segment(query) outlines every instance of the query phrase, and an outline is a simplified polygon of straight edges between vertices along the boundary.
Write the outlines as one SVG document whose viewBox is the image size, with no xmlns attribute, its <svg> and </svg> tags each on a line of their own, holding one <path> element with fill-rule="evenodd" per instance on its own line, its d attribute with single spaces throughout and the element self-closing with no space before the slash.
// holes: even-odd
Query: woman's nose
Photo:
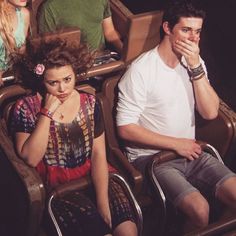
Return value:
<svg viewBox="0 0 236 236">
<path fill-rule="evenodd" d="M 59 91 L 62 92 L 65 90 L 65 86 L 64 83 L 60 83 L 59 86 Z"/>
</svg>

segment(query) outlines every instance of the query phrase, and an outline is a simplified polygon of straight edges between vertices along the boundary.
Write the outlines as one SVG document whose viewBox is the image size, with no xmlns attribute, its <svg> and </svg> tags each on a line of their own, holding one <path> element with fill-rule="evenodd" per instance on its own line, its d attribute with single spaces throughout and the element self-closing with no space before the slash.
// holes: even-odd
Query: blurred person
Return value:
<svg viewBox="0 0 236 236">
<path fill-rule="evenodd" d="M 110 8 L 108 0 L 89 0 L 85 1 L 81 0 L 46 0 L 43 4 L 39 12 L 39 33 L 53 32 L 65 28 L 75 27 L 79 27 L 81 31 L 81 36 L 82 42 L 86 42 L 93 51 L 94 49 L 103 50 L 105 47 L 105 39 L 109 44 L 113 45 L 117 52 L 121 53 L 123 44 L 118 33 L 115 29 L 112 21 Z"/>
<path fill-rule="evenodd" d="M 11 55 L 19 52 L 23 53 L 25 49 L 25 42 L 28 32 L 29 28 L 30 16 L 28 9 L 26 8 L 27 0 L 0 0 L 0 86 L 3 86 L 2 75 L 10 66 L 10 59 Z"/>
</svg>

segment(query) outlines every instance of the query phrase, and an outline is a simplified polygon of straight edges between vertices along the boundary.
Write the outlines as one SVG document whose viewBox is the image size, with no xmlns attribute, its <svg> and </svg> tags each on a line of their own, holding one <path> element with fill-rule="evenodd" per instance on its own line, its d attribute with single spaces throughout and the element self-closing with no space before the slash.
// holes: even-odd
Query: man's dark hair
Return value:
<svg viewBox="0 0 236 236">
<path fill-rule="evenodd" d="M 196 1 L 190 0 L 170 0 L 166 5 L 164 11 L 162 22 L 163 23 L 168 21 L 169 27 L 172 30 L 174 26 L 178 23 L 181 17 L 193 17 L 205 19 L 205 12 L 202 8 L 201 10 L 200 4 Z M 161 30 L 161 38 L 165 37 L 164 36 L 164 33 L 162 28 Z"/>
</svg>

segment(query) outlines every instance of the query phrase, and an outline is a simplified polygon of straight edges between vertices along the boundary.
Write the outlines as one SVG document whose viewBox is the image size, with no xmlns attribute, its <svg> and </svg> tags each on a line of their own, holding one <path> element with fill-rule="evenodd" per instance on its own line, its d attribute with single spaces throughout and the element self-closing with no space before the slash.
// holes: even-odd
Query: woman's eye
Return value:
<svg viewBox="0 0 236 236">
<path fill-rule="evenodd" d="M 63 80 L 67 83 L 69 83 L 71 81 L 71 77 L 68 77 Z"/>
<path fill-rule="evenodd" d="M 48 82 L 48 83 L 50 86 L 54 86 L 57 85 L 57 81 L 50 81 L 52 82 Z"/>
</svg>

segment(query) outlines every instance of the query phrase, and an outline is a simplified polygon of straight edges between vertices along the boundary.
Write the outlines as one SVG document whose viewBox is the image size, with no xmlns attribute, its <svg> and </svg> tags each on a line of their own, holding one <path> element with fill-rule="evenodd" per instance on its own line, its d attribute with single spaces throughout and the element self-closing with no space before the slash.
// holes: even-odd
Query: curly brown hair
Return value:
<svg viewBox="0 0 236 236">
<path fill-rule="evenodd" d="M 14 63 L 14 67 L 16 72 L 16 76 L 18 80 L 24 87 L 29 88 L 34 91 L 39 91 L 43 89 L 43 81 L 44 75 L 46 70 L 63 66 L 71 65 L 78 79 L 80 79 L 85 76 L 88 69 L 91 68 L 94 62 L 94 53 L 91 53 L 88 48 L 85 44 L 68 43 L 68 42 L 59 38 L 54 39 L 49 41 L 41 37 L 40 43 L 35 43 L 34 41 L 30 41 L 27 43 L 26 52 L 23 56 L 19 55 Z M 35 73 L 35 67 L 40 64 L 45 68 L 42 74 Z"/>
</svg>

